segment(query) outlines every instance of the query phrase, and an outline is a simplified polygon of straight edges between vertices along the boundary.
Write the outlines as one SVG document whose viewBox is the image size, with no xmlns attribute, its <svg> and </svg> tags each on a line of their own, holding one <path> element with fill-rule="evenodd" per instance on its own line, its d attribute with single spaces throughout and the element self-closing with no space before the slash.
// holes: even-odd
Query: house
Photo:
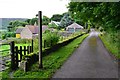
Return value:
<svg viewBox="0 0 120 80">
<path fill-rule="evenodd" d="M 16 38 L 21 38 L 20 34 L 24 27 L 20 27 L 22 28 L 18 28 L 16 31 Z"/>
<path fill-rule="evenodd" d="M 21 35 L 20 33 L 22 39 L 31 39 L 35 37 L 38 33 L 38 26 L 28 25 L 24 26 L 26 27 L 21 31 Z"/>
<path fill-rule="evenodd" d="M 16 31 L 16 38 L 27 39 L 33 39 L 34 38 L 38 35 L 39 31 L 39 27 L 37 26 L 31 25 L 27 25 L 20 31 L 19 27 Z M 48 29 L 48 26 L 44 25 L 42 27 L 42 32 L 43 32 Z M 18 35 L 18 33 L 19 33 L 19 34 Z"/>
<path fill-rule="evenodd" d="M 82 26 L 76 23 L 74 23 L 72 24 L 67 27 L 66 26 L 66 31 L 70 32 L 71 33 L 78 31 L 80 31 L 84 28 Z"/>
<path fill-rule="evenodd" d="M 61 23 L 56 21 L 52 21 L 48 24 L 56 24 L 54 25 L 59 26 L 60 24 Z"/>
<path fill-rule="evenodd" d="M 58 28 L 60 26 L 60 22 L 52 21 L 49 23 L 49 27 L 54 28 Z"/>
</svg>

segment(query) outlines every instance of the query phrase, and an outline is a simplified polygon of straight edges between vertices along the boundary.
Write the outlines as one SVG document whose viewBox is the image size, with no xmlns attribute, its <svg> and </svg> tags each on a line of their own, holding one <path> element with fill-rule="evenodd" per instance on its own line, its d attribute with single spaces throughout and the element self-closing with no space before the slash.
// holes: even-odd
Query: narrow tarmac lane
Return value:
<svg viewBox="0 0 120 80">
<path fill-rule="evenodd" d="M 93 31 L 93 32 L 90 33 L 90 34 L 83 42 L 79 47 L 79 48 L 74 51 L 74 52 L 70 57 L 63 65 L 53 76 L 53 78 L 118 78 L 118 66 L 111 57 L 108 52 L 104 46 L 102 42 L 98 36 L 98 32 Z"/>
</svg>

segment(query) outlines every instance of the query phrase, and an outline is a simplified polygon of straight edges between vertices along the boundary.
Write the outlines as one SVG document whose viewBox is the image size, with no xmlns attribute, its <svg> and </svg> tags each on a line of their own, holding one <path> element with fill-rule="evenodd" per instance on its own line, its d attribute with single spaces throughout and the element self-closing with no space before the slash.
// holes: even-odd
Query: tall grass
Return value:
<svg viewBox="0 0 120 80">
<path fill-rule="evenodd" d="M 120 32 L 116 32 L 110 31 L 106 33 L 105 33 L 101 36 L 100 37 L 102 40 L 107 49 L 117 58 L 120 59 L 120 40 L 119 42 L 120 38 L 119 36 Z"/>
</svg>

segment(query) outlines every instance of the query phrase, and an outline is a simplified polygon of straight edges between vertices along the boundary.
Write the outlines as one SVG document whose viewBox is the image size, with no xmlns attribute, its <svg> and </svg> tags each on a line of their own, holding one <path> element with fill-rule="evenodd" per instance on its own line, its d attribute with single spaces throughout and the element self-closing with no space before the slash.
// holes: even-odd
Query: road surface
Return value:
<svg viewBox="0 0 120 80">
<path fill-rule="evenodd" d="M 79 47 L 79 48 L 74 51 L 74 52 L 70 57 L 63 65 L 53 76 L 52 78 L 118 78 L 118 66 L 113 59 L 109 54 L 105 47 L 104 46 L 102 42 L 98 36 L 98 32 L 93 31 L 93 32 L 90 33 L 90 34 L 83 42 Z"/>
</svg>

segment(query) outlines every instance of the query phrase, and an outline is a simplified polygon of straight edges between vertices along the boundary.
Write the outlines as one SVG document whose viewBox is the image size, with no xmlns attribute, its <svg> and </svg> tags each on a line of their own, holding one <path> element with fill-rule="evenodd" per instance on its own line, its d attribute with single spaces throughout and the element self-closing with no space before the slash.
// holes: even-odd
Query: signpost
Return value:
<svg viewBox="0 0 120 80">
<path fill-rule="evenodd" d="M 38 13 L 38 19 L 39 31 L 39 68 L 43 68 L 42 61 L 42 12 L 40 10 Z"/>
</svg>

